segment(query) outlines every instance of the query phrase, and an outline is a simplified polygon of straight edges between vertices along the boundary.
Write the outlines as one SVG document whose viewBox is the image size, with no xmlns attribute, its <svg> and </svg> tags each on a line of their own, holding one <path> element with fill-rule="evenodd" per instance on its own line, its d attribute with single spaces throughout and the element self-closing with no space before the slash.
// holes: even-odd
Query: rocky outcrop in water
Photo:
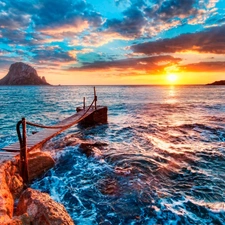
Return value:
<svg viewBox="0 0 225 225">
<path fill-rule="evenodd" d="M 18 62 L 11 65 L 8 73 L 5 77 L 0 80 L 0 85 L 48 85 L 50 84 L 46 82 L 45 77 L 39 77 L 36 70 L 32 67 L 26 64 L 21 62 Z"/>
<path fill-rule="evenodd" d="M 209 85 L 225 85 L 225 80 L 219 80 L 221 81 L 216 81 L 212 83 L 208 84 Z"/>
<path fill-rule="evenodd" d="M 93 156 L 93 157 L 97 157 L 97 158 L 101 156 L 102 155 L 101 151 L 103 148 L 103 147 L 107 146 L 107 143 L 96 142 L 94 143 L 84 142 L 79 145 L 80 152 L 81 151 L 83 153 L 88 157 Z"/>
<path fill-rule="evenodd" d="M 61 224 L 75 224 L 71 220 L 70 216 L 66 213 L 64 207 L 57 203 L 52 200 L 50 202 L 50 196 L 48 196 L 48 200 L 52 206 L 57 208 L 52 208 L 51 211 L 56 211 L 58 215 L 50 216 L 53 220 L 45 224 L 43 221 L 44 218 L 42 213 L 48 213 L 42 208 L 36 208 L 42 210 L 37 212 L 36 217 L 27 210 L 30 206 L 25 204 L 28 202 L 23 202 L 24 209 L 21 208 L 17 210 L 17 216 L 13 216 L 14 206 L 14 201 L 19 198 L 21 194 L 24 189 L 23 181 L 19 173 L 19 160 L 20 159 L 16 158 L 12 161 L 6 161 L 0 165 L 0 225 L 29 225 L 34 224 L 38 225 Z M 49 154 L 44 152 L 35 152 L 33 153 L 29 153 L 28 166 L 29 164 L 29 179 L 31 180 L 41 175 L 46 171 L 52 167 L 53 167 L 55 162 Z M 36 197 L 38 202 L 38 198 L 42 196 L 42 197 L 47 199 L 45 195 L 40 194 L 36 194 L 31 198 L 34 202 Z M 60 219 L 61 214 L 67 218 Z M 35 217 L 35 221 L 39 221 L 41 223 L 33 222 Z M 39 214 L 42 218 L 37 218 Z M 51 206 L 46 205 L 47 208 Z M 66 221 L 65 223 L 59 221 Z M 32 192 L 36 192 L 33 189 Z M 56 222 L 53 221 L 55 218 Z"/>
<path fill-rule="evenodd" d="M 74 223 L 64 207 L 64 206 L 52 200 L 48 194 L 44 193 L 42 193 L 39 191 L 28 188 L 26 191 L 24 191 L 19 200 L 17 208 L 17 213 L 18 215 L 22 215 L 26 212 L 28 214 L 32 225 L 48 225 L 52 224 L 57 225 L 73 225 Z"/>
</svg>

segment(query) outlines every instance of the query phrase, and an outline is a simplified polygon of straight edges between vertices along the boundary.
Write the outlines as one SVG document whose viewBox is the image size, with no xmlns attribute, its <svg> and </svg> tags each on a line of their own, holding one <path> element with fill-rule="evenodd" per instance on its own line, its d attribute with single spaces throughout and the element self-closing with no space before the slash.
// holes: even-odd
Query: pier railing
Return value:
<svg viewBox="0 0 225 225">
<path fill-rule="evenodd" d="M 97 99 L 95 87 L 94 88 L 94 98 L 92 102 L 89 107 L 85 111 L 85 96 L 83 99 L 83 108 L 84 112 L 81 116 L 81 117 L 74 121 L 68 124 L 63 125 L 55 126 L 54 125 L 50 126 L 39 124 L 33 123 L 28 121 L 24 118 L 17 123 L 16 128 L 19 141 L 20 145 L 20 174 L 23 179 L 24 184 L 27 184 L 29 180 L 29 174 L 28 161 L 27 142 L 27 134 L 26 129 L 27 125 L 28 125 L 40 128 L 49 129 L 60 129 L 64 130 L 80 122 L 85 116 L 94 104 L 94 109 L 97 110 Z M 22 135 L 21 133 L 21 129 L 20 127 L 22 124 Z"/>
</svg>

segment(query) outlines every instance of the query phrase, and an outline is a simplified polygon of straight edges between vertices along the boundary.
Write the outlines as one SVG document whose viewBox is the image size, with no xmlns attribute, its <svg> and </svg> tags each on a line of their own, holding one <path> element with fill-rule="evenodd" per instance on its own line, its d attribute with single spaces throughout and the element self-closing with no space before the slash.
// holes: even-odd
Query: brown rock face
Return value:
<svg viewBox="0 0 225 225">
<path fill-rule="evenodd" d="M 16 162 L 9 162 L 8 165 L 9 165 L 7 169 L 5 170 L 6 178 L 6 182 L 14 199 L 18 197 L 21 193 L 23 189 L 23 181 L 20 175 L 19 174 L 18 162 L 14 161 Z"/>
<path fill-rule="evenodd" d="M 74 223 L 69 215 L 66 211 L 63 205 L 60 204 L 52 200 L 48 194 L 42 193 L 38 191 L 29 188 L 25 191 L 24 191 L 19 200 L 19 202 L 17 208 L 17 215 L 21 215 L 25 213 L 28 213 L 32 225 L 65 225 L 73 225 Z"/>
<path fill-rule="evenodd" d="M 53 159 L 48 153 L 42 152 L 37 152 L 33 153 L 29 153 L 28 159 L 29 175 L 29 180 L 32 180 L 40 176 L 45 172 L 51 168 L 55 165 L 55 161 Z"/>
<path fill-rule="evenodd" d="M 32 67 L 26 64 L 21 62 L 18 62 L 11 65 L 8 73 L 5 77 L 0 80 L 0 85 L 49 85 L 46 81 L 44 77 L 39 77 L 36 70 Z"/>
<path fill-rule="evenodd" d="M 9 220 L 6 222 L 0 225 L 31 225 L 30 217 L 29 217 L 27 213 L 20 216 L 16 217 L 14 217 L 10 220 Z"/>
<path fill-rule="evenodd" d="M 5 171 L 10 167 L 10 163 L 6 163 L 2 165 L 1 164 L 0 171 L 0 224 L 3 224 L 11 218 L 12 218 L 13 212 L 13 208 L 14 202 L 13 197 L 8 186 L 7 181 L 7 176 Z"/>
</svg>

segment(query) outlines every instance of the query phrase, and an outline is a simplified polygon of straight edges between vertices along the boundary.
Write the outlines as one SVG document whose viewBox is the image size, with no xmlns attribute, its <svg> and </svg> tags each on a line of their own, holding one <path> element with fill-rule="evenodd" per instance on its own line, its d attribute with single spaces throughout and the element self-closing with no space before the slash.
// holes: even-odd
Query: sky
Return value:
<svg viewBox="0 0 225 225">
<path fill-rule="evenodd" d="M 37 70 L 39 76 L 44 76 L 48 82 L 54 85 L 89 85 L 168 84 L 204 84 L 219 80 L 225 80 L 225 0 L 85 0 L 0 0 L 0 79 L 7 74 L 11 63 L 22 62 L 29 64 Z"/>
</svg>

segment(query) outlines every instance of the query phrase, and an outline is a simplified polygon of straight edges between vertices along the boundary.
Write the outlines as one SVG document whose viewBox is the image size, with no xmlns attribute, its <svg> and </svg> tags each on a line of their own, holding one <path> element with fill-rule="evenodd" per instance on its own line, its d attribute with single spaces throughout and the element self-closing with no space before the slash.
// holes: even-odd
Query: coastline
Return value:
<svg viewBox="0 0 225 225">
<path fill-rule="evenodd" d="M 46 225 L 50 222 L 54 224 L 66 224 L 70 225 L 74 224 L 73 220 L 67 212 L 65 208 L 62 204 L 56 202 L 47 194 L 27 187 L 23 184 L 23 180 L 19 173 L 19 157 L 17 156 L 9 160 L 4 160 L 0 162 L 0 220 L 0 224 L 4 225 L 8 225 L 19 224 L 28 225 L 32 224 L 32 221 L 38 221 L 38 224 Z M 48 154 L 40 151 L 31 154 L 30 156 L 29 161 L 30 168 L 33 168 L 34 171 L 30 170 L 30 181 L 41 176 L 49 169 L 54 166 L 54 161 L 52 157 Z M 44 164 L 40 162 L 45 162 Z"/>
</svg>

